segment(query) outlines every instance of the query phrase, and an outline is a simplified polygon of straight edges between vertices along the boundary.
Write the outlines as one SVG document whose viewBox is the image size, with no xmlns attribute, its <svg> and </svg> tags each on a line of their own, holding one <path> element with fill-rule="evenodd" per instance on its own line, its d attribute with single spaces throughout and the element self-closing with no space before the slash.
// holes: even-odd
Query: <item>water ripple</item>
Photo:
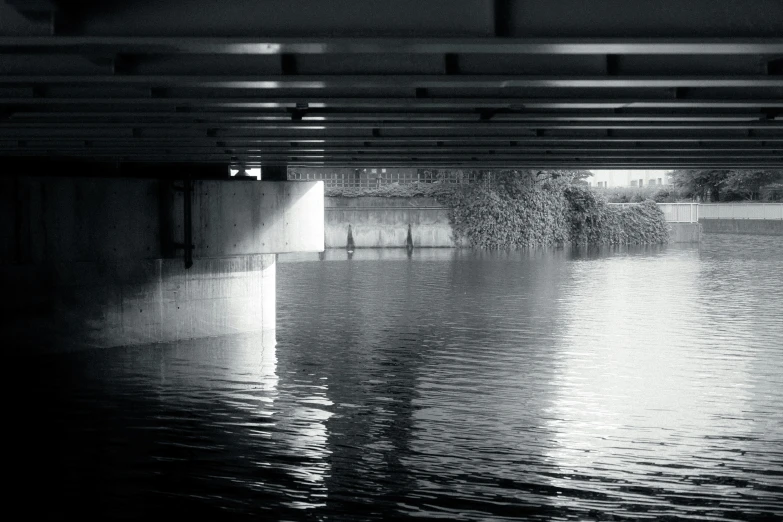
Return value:
<svg viewBox="0 0 783 522">
<path fill-rule="evenodd" d="M 37 407 L 25 412 L 26 433 L 47 434 L 48 446 L 18 440 L 30 480 L 57 461 L 57 510 L 91 510 L 104 516 L 252 514 L 272 519 L 383 519 L 404 517 L 457 520 L 780 520 L 783 515 L 783 373 L 783 241 L 776 237 L 708 236 L 701 246 L 534 250 L 506 253 L 458 251 L 374 252 L 331 252 L 320 262 L 316 255 L 281 258 L 278 268 L 278 344 L 249 335 L 157 346 L 82 353 L 50 358 L 31 378 Z"/>
</svg>

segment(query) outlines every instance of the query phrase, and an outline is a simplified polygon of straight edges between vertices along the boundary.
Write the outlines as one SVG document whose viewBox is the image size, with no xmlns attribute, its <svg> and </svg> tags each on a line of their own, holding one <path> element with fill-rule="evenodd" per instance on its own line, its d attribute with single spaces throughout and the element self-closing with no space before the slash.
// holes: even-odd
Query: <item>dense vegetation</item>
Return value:
<svg viewBox="0 0 783 522">
<path fill-rule="evenodd" d="M 684 193 L 679 187 L 672 185 L 666 185 L 664 186 L 624 187 L 612 187 L 606 188 L 594 187 L 593 190 L 611 203 L 638 203 L 648 200 L 652 200 L 657 203 L 688 202 L 692 200 L 691 196 Z"/>
<path fill-rule="evenodd" d="M 592 188 L 610 203 L 635 203 L 650 200 L 660 203 L 667 202 L 700 201 L 783 201 L 783 170 L 681 170 L 672 172 L 672 185 L 659 186 Z M 351 197 L 368 196 L 392 197 L 436 196 L 454 190 L 454 186 L 446 181 L 452 172 L 447 169 L 433 173 L 433 183 L 389 184 L 371 188 L 326 188 L 326 195 Z M 489 179 L 498 174 L 491 172 L 479 173 L 479 179 L 484 175 Z M 539 178 L 545 171 L 529 173 Z M 586 175 L 583 170 L 578 176 Z"/>
<path fill-rule="evenodd" d="M 438 183 L 417 183 L 397 184 L 395 183 L 372 188 L 340 187 L 330 187 L 325 189 L 325 196 L 359 197 L 363 196 L 386 197 L 434 197 L 446 192 L 450 192 L 455 188 L 451 185 L 447 185 Z"/>
<path fill-rule="evenodd" d="M 605 197 L 588 187 L 584 180 L 590 173 L 583 171 L 523 171 L 509 170 L 478 173 L 477 182 L 466 184 L 426 183 L 394 184 L 371 188 L 330 188 L 325 191 L 327 196 L 357 197 L 361 196 L 394 197 L 430 196 L 436 198 L 450 209 L 450 219 L 456 238 L 474 247 L 487 248 L 512 248 L 530 246 L 573 244 L 631 244 L 666 243 L 670 234 L 663 215 L 652 200 L 626 207 L 608 205 Z"/>
<path fill-rule="evenodd" d="M 629 244 L 664 243 L 668 241 L 669 233 L 663 214 L 652 201 L 627 207 L 610 206 L 603 197 L 588 188 L 582 180 L 586 174 L 577 172 L 551 171 L 532 172 L 504 171 L 495 173 L 492 180 L 463 186 L 456 190 L 440 194 L 438 198 L 450 207 L 450 218 L 455 235 L 472 246 L 484 248 L 508 248 L 545 245 L 576 244 Z"/>
<path fill-rule="evenodd" d="M 502 248 L 537 245 L 563 244 L 569 240 L 569 204 L 555 179 L 551 178 L 537 184 L 533 178 L 522 173 L 502 173 L 493 180 L 464 186 L 460 189 L 440 195 L 439 199 L 450 208 L 449 216 L 455 237 L 466 240 L 472 246 L 484 248 Z"/>
<path fill-rule="evenodd" d="M 693 201 L 708 202 L 759 201 L 783 201 L 783 171 L 779 170 L 680 170 L 671 172 L 672 184 L 663 186 L 593 188 L 595 191 L 603 195 L 609 202 L 618 203 L 639 202 L 650 199 L 659 203 L 668 202 L 689 202 Z"/>
<path fill-rule="evenodd" d="M 705 170 L 686 170 L 674 171 L 672 175 L 674 185 L 684 197 L 701 201 L 783 201 L 783 170 L 720 170 L 709 169 Z"/>
<path fill-rule="evenodd" d="M 654 201 L 647 200 L 635 205 L 621 206 L 607 204 L 606 200 L 592 191 L 578 185 L 565 188 L 564 193 L 569 202 L 570 234 L 570 241 L 575 244 L 636 244 L 667 243 L 669 238 L 669 230 L 663 214 Z"/>
</svg>

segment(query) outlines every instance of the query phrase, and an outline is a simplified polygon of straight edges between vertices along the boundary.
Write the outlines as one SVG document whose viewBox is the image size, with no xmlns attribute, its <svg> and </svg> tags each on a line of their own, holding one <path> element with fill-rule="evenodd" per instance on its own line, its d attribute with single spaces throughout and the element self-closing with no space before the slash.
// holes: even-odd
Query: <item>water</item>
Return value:
<svg viewBox="0 0 783 522">
<path fill-rule="evenodd" d="M 5 470 L 29 513 L 97 515 L 103 517 L 255 515 L 268 520 L 327 520 L 401 518 L 464 520 L 530 519 L 561 520 L 780 520 L 783 515 L 783 239 L 774 237 L 708 235 L 702 245 L 568 251 L 544 250 L 504 253 L 457 251 L 387 251 L 331 252 L 320 262 L 315 255 L 289 256 L 278 264 L 278 342 L 253 336 L 200 340 L 175 345 L 93 351 L 16 362 L 6 371 L 21 378 L 11 395 L 8 452 L 13 465 Z"/>
</svg>

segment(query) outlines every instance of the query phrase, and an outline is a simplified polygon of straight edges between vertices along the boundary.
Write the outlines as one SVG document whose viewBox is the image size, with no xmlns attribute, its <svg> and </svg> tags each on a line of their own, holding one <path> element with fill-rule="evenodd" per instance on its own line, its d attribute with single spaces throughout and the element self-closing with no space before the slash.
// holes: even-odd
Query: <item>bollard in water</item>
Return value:
<svg viewBox="0 0 783 522">
<path fill-rule="evenodd" d="M 348 228 L 347 243 L 347 250 L 350 254 L 354 251 L 355 247 L 354 240 L 353 238 L 351 225 L 350 224 Z"/>
<path fill-rule="evenodd" d="M 409 258 L 410 257 L 412 253 L 414 246 L 413 247 L 412 231 L 411 226 L 409 223 L 408 228 L 406 243 L 406 247 Z"/>
</svg>

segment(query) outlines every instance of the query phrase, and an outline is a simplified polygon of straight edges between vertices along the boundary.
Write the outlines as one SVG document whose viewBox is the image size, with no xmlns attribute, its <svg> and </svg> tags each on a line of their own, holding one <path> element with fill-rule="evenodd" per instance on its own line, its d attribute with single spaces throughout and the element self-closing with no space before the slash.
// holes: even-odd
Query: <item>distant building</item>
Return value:
<svg viewBox="0 0 783 522">
<path fill-rule="evenodd" d="M 657 170 L 591 170 L 592 176 L 586 180 L 590 186 L 606 188 L 617 187 L 635 187 L 646 186 L 667 185 L 671 184 L 671 171 Z"/>
</svg>

